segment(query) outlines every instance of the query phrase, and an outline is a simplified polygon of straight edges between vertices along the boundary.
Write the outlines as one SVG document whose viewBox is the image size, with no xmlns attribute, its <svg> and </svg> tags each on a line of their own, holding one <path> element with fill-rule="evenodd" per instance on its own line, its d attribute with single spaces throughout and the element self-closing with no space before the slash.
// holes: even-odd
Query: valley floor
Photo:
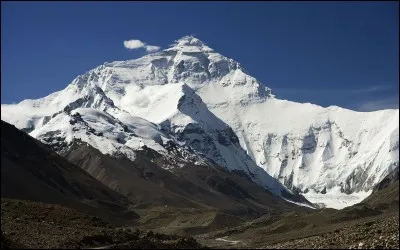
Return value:
<svg viewBox="0 0 400 250">
<path fill-rule="evenodd" d="M 377 249 L 388 248 L 392 249 L 399 248 L 399 214 L 382 217 L 384 218 L 373 218 L 366 221 L 361 221 L 354 225 L 350 225 L 346 226 L 341 229 L 337 229 L 331 232 L 296 240 L 283 242 L 272 245 L 269 245 L 264 248 L 269 249 L 305 248 L 320 249 L 340 248 L 361 249 Z"/>
<path fill-rule="evenodd" d="M 186 248 L 197 249 L 203 247 L 196 240 L 190 237 L 184 237 L 173 235 L 156 234 L 151 231 L 147 231 L 133 230 L 129 228 L 117 228 L 96 217 L 83 214 L 71 209 L 66 208 L 61 206 L 23 200 L 5 199 L 1 198 L 1 248 L 70 248 L 104 249 L 115 248 L 167 249 Z"/>
<path fill-rule="evenodd" d="M 211 211 L 175 211 L 171 208 L 164 214 L 154 210 L 138 211 L 142 219 L 138 221 L 136 226 L 123 228 L 110 225 L 99 218 L 79 213 L 74 210 L 55 205 L 26 201 L 1 198 L 1 209 L 2 249 L 4 245 L 13 248 L 21 247 L 32 248 L 84 248 L 95 249 L 118 248 L 189 248 L 193 249 L 202 248 L 254 248 L 261 249 L 286 248 L 399 248 L 399 212 L 395 209 L 377 214 L 374 210 L 362 206 L 339 213 L 335 210 L 326 209 L 310 213 L 288 213 L 281 215 L 265 215 L 255 220 L 234 222 L 235 218 L 226 218 Z"/>
<path fill-rule="evenodd" d="M 249 238 L 242 234 L 212 239 L 204 237 L 196 238 L 199 242 L 212 248 L 245 248 L 268 249 L 399 249 L 399 213 L 392 213 L 387 215 L 370 217 L 357 220 L 336 225 L 327 225 L 324 228 L 316 227 L 312 230 L 300 230 L 294 233 L 286 232 L 265 236 L 262 240 L 261 236 L 254 235 L 255 241 L 249 240 Z"/>
</svg>

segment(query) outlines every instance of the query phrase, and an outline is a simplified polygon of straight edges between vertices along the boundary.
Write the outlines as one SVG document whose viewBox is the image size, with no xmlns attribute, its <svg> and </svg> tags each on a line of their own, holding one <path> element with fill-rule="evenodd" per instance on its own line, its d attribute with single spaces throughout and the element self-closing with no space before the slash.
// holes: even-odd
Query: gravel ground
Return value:
<svg viewBox="0 0 400 250">
<path fill-rule="evenodd" d="M 97 217 L 86 215 L 78 212 L 74 210 L 59 206 L 35 202 L 6 199 L 1 198 L 1 239 L 2 249 L 7 247 L 16 248 L 85 248 L 94 249 L 113 248 L 169 249 L 174 248 L 195 249 L 204 248 L 193 238 L 174 235 L 157 234 L 150 231 L 145 231 L 127 228 L 115 228 Z"/>
<path fill-rule="evenodd" d="M 316 236 L 314 236 L 276 244 L 263 247 L 265 249 L 291 249 L 295 248 L 328 249 L 338 249 L 342 248 L 349 249 L 399 249 L 399 215 L 397 215 L 370 221 L 350 226 L 346 226 L 341 229 L 338 229 L 333 232 Z"/>
</svg>

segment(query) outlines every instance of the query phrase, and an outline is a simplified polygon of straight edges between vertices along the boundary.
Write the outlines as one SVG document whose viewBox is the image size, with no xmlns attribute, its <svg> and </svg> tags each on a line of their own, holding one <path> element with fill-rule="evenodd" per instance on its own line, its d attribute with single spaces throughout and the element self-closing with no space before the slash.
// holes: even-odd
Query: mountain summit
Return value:
<svg viewBox="0 0 400 250">
<path fill-rule="evenodd" d="M 113 155 L 122 154 L 133 160 L 137 151 L 147 147 L 157 152 L 170 162 L 218 165 L 230 171 L 243 174 L 263 187 L 278 195 L 294 193 L 300 193 L 313 202 L 322 203 L 330 207 L 342 208 L 360 201 L 368 195 L 376 184 L 399 165 L 399 148 L 398 109 L 363 113 L 340 108 L 324 108 L 316 105 L 297 103 L 275 98 L 270 89 L 248 74 L 239 63 L 216 52 L 193 36 L 185 36 L 174 43 L 170 48 L 133 60 L 106 63 L 76 78 L 64 89 L 37 100 L 26 100 L 14 105 L 1 104 L 1 119 L 10 123 L 48 144 L 55 146 L 59 152 L 65 151 L 74 140 L 79 139 L 89 144 L 103 153 Z"/>
<path fill-rule="evenodd" d="M 168 49 L 164 50 L 167 51 L 174 51 L 193 52 L 212 52 L 213 50 L 204 44 L 204 43 L 194 36 L 188 35 L 189 36 L 185 36 L 180 39 L 176 40 L 174 44 Z"/>
</svg>

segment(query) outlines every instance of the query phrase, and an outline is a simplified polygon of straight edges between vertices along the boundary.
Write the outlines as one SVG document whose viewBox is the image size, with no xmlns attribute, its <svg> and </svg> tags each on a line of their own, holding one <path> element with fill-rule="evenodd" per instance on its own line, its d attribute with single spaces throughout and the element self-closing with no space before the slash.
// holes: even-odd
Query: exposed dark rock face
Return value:
<svg viewBox="0 0 400 250">
<path fill-rule="evenodd" d="M 399 181 L 399 168 L 397 168 L 390 173 L 379 183 L 374 187 L 373 192 L 377 192 L 378 191 L 386 188 L 390 185 L 394 183 Z"/>
</svg>

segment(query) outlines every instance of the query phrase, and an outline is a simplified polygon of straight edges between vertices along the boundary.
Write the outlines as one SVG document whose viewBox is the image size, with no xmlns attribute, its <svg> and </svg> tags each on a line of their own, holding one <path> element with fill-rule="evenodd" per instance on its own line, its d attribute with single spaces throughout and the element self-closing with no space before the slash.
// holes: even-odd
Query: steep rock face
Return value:
<svg viewBox="0 0 400 250">
<path fill-rule="evenodd" d="M 2 118 L 38 137 L 40 128 L 47 125 L 47 130 L 55 131 L 56 121 L 50 126 L 50 117 L 74 101 L 81 101 L 80 107 L 91 108 L 105 112 L 120 121 L 122 116 L 140 117 L 157 130 L 161 137 L 146 144 L 161 152 L 172 152 L 171 145 L 195 161 L 211 161 L 232 170 L 241 170 L 264 187 L 280 190 L 279 185 L 269 177 L 274 177 L 288 188 L 298 192 L 304 192 L 306 197 L 318 202 L 322 191 L 330 201 L 341 199 L 342 195 L 360 192 L 364 198 L 371 188 L 399 165 L 398 136 L 398 110 L 387 110 L 364 113 L 333 107 L 325 108 L 307 103 L 303 104 L 275 98 L 270 89 L 264 86 L 246 72 L 240 64 L 217 53 L 195 37 L 188 36 L 180 39 L 168 49 L 133 60 L 106 63 L 78 77 L 65 89 L 38 100 L 26 100 L 16 105 L 2 105 Z M 130 147 L 125 134 L 117 148 Z M 112 149 L 102 150 L 92 141 L 86 141 L 104 153 Z M 88 100 L 80 100 L 90 95 Z M 21 115 L 15 116 L 16 111 Z"/>
</svg>

